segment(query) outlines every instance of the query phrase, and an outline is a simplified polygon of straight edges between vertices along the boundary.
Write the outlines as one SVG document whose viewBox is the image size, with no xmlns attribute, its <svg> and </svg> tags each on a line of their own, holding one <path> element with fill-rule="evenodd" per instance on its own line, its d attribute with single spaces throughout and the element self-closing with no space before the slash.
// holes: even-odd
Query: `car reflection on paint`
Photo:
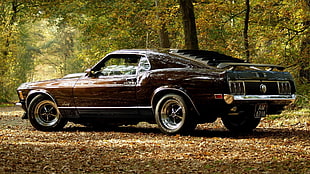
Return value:
<svg viewBox="0 0 310 174">
<path fill-rule="evenodd" d="M 262 118 L 269 114 L 280 114 L 283 108 L 295 100 L 295 86 L 292 76 L 287 72 L 283 72 L 284 68 L 280 66 L 265 64 L 252 64 L 236 58 L 210 51 L 198 50 L 120 50 L 110 53 L 90 69 L 83 73 L 70 74 L 60 79 L 26 83 L 22 84 L 17 90 L 21 105 L 25 111 L 24 118 L 28 118 L 34 128 L 44 131 L 52 131 L 62 129 L 68 121 L 96 127 L 114 126 L 128 124 L 136 124 L 142 121 L 156 123 L 162 132 L 168 134 L 188 133 L 195 129 L 196 125 L 202 123 L 213 123 L 218 117 L 230 131 L 250 131 L 256 128 Z"/>
</svg>

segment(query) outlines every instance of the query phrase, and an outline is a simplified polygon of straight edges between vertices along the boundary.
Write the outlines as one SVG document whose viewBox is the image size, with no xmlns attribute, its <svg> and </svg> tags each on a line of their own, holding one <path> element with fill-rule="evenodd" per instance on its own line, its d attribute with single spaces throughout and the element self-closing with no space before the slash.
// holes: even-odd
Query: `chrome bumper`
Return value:
<svg viewBox="0 0 310 174">
<path fill-rule="evenodd" d="M 252 102 L 259 101 L 264 101 L 279 102 L 283 102 L 290 103 L 295 101 L 296 97 L 296 95 L 295 94 L 289 95 L 238 95 L 224 94 L 224 100 L 227 104 L 231 104 L 235 102 L 242 101 L 250 101 L 248 102 L 254 101 Z"/>
<path fill-rule="evenodd" d="M 24 113 L 22 117 L 22 119 L 28 119 L 28 115 L 25 108 L 23 107 L 23 103 L 21 102 L 17 102 L 19 103 L 15 103 L 15 105 L 22 108 L 22 110 L 23 108 L 25 112 Z"/>
<path fill-rule="evenodd" d="M 16 106 L 22 107 L 22 103 L 15 103 Z"/>
</svg>

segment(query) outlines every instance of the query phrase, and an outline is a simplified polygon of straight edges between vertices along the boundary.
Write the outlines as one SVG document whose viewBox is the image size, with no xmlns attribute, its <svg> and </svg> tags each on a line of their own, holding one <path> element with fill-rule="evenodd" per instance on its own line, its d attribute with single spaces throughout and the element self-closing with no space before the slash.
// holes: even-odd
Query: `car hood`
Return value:
<svg viewBox="0 0 310 174">
<path fill-rule="evenodd" d="M 61 78 L 59 79 L 55 79 L 40 81 L 33 82 L 29 82 L 21 84 L 18 88 L 18 90 L 25 89 L 39 89 L 50 88 L 67 87 L 72 87 L 74 86 L 76 82 L 79 78 L 71 78 L 67 79 L 65 78 Z"/>
</svg>

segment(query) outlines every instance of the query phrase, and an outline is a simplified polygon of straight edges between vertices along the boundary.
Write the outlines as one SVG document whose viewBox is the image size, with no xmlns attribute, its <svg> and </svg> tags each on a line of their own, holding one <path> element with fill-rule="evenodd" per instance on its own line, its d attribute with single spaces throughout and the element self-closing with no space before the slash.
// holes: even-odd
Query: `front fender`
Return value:
<svg viewBox="0 0 310 174">
<path fill-rule="evenodd" d="M 43 89 L 35 89 L 37 90 L 32 90 L 29 92 L 27 97 L 25 101 L 26 108 L 28 108 L 28 107 L 30 103 L 34 97 L 40 94 L 43 95 L 57 104 L 57 103 L 54 97 L 47 91 Z"/>
</svg>

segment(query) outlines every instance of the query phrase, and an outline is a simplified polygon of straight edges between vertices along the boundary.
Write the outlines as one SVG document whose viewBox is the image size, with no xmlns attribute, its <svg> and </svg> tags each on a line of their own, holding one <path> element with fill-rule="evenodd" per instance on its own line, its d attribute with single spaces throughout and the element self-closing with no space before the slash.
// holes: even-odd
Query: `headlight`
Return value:
<svg viewBox="0 0 310 174">
<path fill-rule="evenodd" d="M 25 99 L 23 95 L 22 91 L 18 91 L 18 95 L 20 99 L 20 100 L 24 100 Z"/>
</svg>

